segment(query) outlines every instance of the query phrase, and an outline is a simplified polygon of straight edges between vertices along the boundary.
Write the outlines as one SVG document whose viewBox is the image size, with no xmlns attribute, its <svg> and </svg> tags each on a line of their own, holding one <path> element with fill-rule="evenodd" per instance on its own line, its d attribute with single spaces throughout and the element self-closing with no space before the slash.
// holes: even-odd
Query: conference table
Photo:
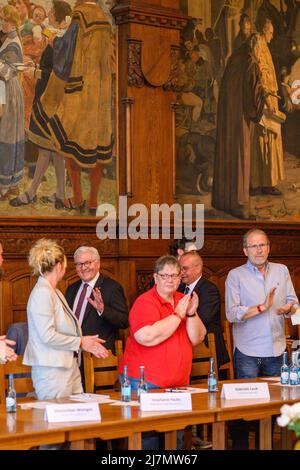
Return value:
<svg viewBox="0 0 300 470">
<path fill-rule="evenodd" d="M 113 406 L 109 404 L 100 404 L 101 421 L 83 422 L 49 423 L 44 419 L 44 410 L 31 408 L 25 410 L 18 407 L 16 414 L 6 413 L 4 405 L 0 406 L 0 449 L 29 449 L 36 446 L 66 442 L 87 441 L 96 438 L 107 440 L 119 438 L 128 438 L 128 450 L 141 450 L 141 433 L 148 431 L 157 431 L 165 434 L 165 450 L 172 450 L 177 448 L 177 431 L 191 425 L 202 424 L 212 424 L 213 448 L 217 450 L 225 449 L 226 422 L 237 419 L 260 420 L 260 449 L 272 449 L 272 416 L 280 414 L 280 408 L 284 403 L 292 404 L 300 400 L 300 387 L 281 387 L 270 381 L 269 385 L 270 399 L 257 400 L 224 400 L 221 396 L 220 391 L 216 393 L 192 393 L 192 411 L 162 412 L 142 412 L 138 406 Z M 223 383 L 252 382 L 260 381 L 264 379 L 229 381 Z M 121 398 L 117 392 L 110 394 L 112 398 Z M 67 399 L 57 399 L 55 403 L 66 403 Z M 203 388 L 203 384 L 199 384 L 199 388 Z M 222 383 L 218 383 L 221 390 Z"/>
</svg>

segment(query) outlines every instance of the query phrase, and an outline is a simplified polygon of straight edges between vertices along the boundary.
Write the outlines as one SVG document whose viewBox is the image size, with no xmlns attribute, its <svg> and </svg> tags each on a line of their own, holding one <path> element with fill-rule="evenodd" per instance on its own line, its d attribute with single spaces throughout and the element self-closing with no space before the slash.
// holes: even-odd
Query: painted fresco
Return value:
<svg viewBox="0 0 300 470">
<path fill-rule="evenodd" d="M 210 219 L 249 219 L 283 221 L 300 221 L 300 106 L 297 100 L 300 76 L 300 2 L 295 0 L 181 0 L 181 9 L 191 17 L 181 34 L 181 49 L 178 106 L 176 117 L 177 157 L 176 178 L 177 195 L 181 202 L 201 202 L 205 204 L 206 217 Z"/>
<path fill-rule="evenodd" d="M 29 216 L 95 216 L 98 203 L 116 203 L 116 30 L 110 10 L 115 0 L 100 0 L 96 3 L 71 0 L 66 1 L 38 0 L 0 0 L 0 132 L 0 215 Z"/>
</svg>

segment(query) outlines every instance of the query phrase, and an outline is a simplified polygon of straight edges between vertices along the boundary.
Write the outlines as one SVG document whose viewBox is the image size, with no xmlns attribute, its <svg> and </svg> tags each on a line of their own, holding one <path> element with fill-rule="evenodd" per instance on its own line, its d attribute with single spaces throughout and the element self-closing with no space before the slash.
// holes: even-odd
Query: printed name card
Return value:
<svg viewBox="0 0 300 470">
<path fill-rule="evenodd" d="M 141 411 L 187 411 L 192 410 L 191 393 L 185 393 L 179 392 L 177 393 L 145 393 L 140 395 L 140 407 Z"/>
<path fill-rule="evenodd" d="M 227 399 L 251 399 L 249 398 L 269 399 L 270 397 L 268 385 L 266 382 L 262 382 L 256 383 L 237 383 L 223 384 L 221 393 L 221 397 Z"/>
<path fill-rule="evenodd" d="M 99 407 L 97 403 L 79 403 L 73 404 L 47 404 L 45 412 L 45 420 L 51 423 L 65 422 L 86 421 L 99 421 L 101 420 Z"/>
</svg>

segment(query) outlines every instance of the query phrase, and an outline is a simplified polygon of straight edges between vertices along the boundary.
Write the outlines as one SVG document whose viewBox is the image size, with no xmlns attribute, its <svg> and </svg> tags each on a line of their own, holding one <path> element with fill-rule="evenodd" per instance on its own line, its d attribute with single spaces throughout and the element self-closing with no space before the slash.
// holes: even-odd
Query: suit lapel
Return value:
<svg viewBox="0 0 300 470">
<path fill-rule="evenodd" d="M 81 285 L 81 279 L 74 284 L 71 287 L 70 285 L 70 290 L 68 291 L 67 292 L 66 298 L 68 302 L 71 309 L 73 309 L 75 299 L 78 291 Z"/>
<path fill-rule="evenodd" d="M 77 319 L 73 313 L 66 300 L 62 293 L 57 289 L 55 289 L 55 292 L 56 294 L 59 298 L 61 302 L 63 309 L 65 312 L 67 314 L 72 317 L 73 321 L 75 321 L 76 327 L 80 335 L 81 335 L 81 329 Z"/>
</svg>

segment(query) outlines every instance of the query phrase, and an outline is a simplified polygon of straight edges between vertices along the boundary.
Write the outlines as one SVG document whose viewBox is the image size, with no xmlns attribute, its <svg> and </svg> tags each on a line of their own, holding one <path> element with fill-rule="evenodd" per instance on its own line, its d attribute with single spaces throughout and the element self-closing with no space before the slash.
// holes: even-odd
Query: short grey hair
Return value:
<svg viewBox="0 0 300 470">
<path fill-rule="evenodd" d="M 243 248 L 247 248 L 248 242 L 248 238 L 254 233 L 258 233 L 265 236 L 269 244 L 270 244 L 270 241 L 268 235 L 262 230 L 258 228 L 253 228 L 249 230 L 243 235 Z"/>
<path fill-rule="evenodd" d="M 98 251 L 95 247 L 89 246 L 80 246 L 74 253 L 74 261 L 76 257 L 76 256 L 82 254 L 87 253 L 91 253 L 94 255 L 95 259 L 100 260 L 100 256 Z"/>
<path fill-rule="evenodd" d="M 176 268 L 179 274 L 180 270 L 180 266 L 178 261 L 177 258 L 171 255 L 164 255 L 157 259 L 156 263 L 155 261 L 154 271 L 157 275 L 166 265 L 169 265 Z"/>
</svg>

